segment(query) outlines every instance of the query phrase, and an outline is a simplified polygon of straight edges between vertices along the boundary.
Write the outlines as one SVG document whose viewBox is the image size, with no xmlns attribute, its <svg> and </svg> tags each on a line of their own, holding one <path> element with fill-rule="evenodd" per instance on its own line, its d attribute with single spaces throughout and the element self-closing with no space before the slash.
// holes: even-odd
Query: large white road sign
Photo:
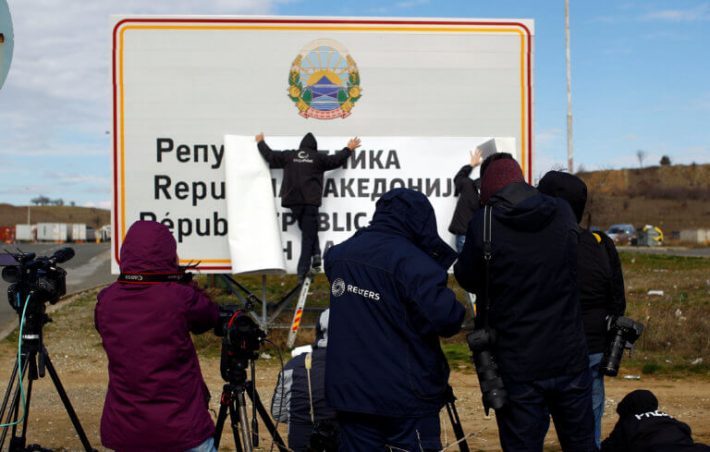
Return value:
<svg viewBox="0 0 710 452">
<path fill-rule="evenodd" d="M 229 272 L 232 267 L 227 238 L 229 229 L 224 173 L 224 134 L 251 136 L 263 131 L 272 149 L 295 149 L 304 133 L 311 132 L 319 139 L 319 150 L 337 151 L 353 136 L 363 137 L 363 144 L 343 169 L 327 173 L 321 215 L 321 246 L 341 241 L 368 223 L 376 201 L 383 191 L 402 185 L 427 193 L 436 210 L 441 235 L 453 239 L 446 231 L 455 203 L 452 178 L 469 157 L 469 151 L 494 136 L 500 151 L 509 151 L 517 157 L 529 181 L 533 170 L 532 124 L 533 106 L 532 60 L 533 24 L 531 20 L 310 18 L 250 17 L 114 17 L 112 30 L 114 139 L 113 148 L 113 272 L 118 270 L 119 249 L 129 225 L 140 218 L 161 221 L 174 230 L 182 262 L 199 261 L 202 271 Z M 287 269 L 293 273 L 300 250 L 299 230 L 275 196 Z M 273 189 L 280 187 L 281 171 L 273 171 Z"/>
</svg>

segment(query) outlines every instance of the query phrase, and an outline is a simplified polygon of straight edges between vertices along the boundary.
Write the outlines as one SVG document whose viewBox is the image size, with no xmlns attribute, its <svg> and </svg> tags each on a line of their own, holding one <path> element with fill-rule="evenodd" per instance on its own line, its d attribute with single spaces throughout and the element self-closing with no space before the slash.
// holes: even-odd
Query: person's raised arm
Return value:
<svg viewBox="0 0 710 452">
<path fill-rule="evenodd" d="M 335 169 L 342 166 L 345 162 L 356 149 L 361 146 L 361 140 L 357 137 L 350 139 L 346 147 L 332 155 L 323 155 L 320 161 L 320 166 L 324 171 Z"/>
<path fill-rule="evenodd" d="M 258 149 L 263 158 L 269 163 L 270 168 L 282 168 L 285 166 L 286 162 L 285 154 L 280 151 L 274 151 L 267 145 L 265 141 L 263 132 L 261 132 L 255 136 L 255 140 L 257 144 Z"/>
</svg>

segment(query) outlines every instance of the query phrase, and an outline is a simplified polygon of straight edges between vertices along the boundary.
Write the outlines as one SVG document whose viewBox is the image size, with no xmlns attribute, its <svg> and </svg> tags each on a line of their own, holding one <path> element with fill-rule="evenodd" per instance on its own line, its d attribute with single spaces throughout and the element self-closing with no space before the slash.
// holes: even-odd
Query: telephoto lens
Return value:
<svg viewBox="0 0 710 452">
<path fill-rule="evenodd" d="M 487 416 L 491 408 L 498 410 L 504 407 L 507 402 L 507 394 L 495 359 L 491 350 L 496 338 L 494 330 L 488 330 L 481 329 L 472 331 L 467 337 L 468 345 L 473 354 L 473 360 L 479 381 L 482 394 L 482 402 Z"/>
<path fill-rule="evenodd" d="M 623 353 L 626 348 L 630 348 L 643 332 L 644 325 L 627 317 L 620 316 L 610 318 L 608 329 L 611 340 L 604 354 L 600 367 L 600 371 L 607 376 L 617 376 L 619 371 L 621 361 L 623 357 Z"/>
</svg>

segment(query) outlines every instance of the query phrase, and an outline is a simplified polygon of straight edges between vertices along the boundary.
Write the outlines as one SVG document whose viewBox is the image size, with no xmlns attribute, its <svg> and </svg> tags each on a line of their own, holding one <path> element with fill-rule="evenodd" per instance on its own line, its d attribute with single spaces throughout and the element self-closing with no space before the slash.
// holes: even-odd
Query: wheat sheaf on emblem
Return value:
<svg viewBox="0 0 710 452">
<path fill-rule="evenodd" d="M 307 44 L 296 57 L 293 62 L 289 74 L 288 95 L 297 107 L 299 114 L 305 118 L 312 118 L 324 120 L 348 117 L 357 102 L 362 96 L 362 89 L 360 85 L 360 75 L 355 61 L 341 44 L 334 40 L 328 39 L 318 39 Z"/>
</svg>

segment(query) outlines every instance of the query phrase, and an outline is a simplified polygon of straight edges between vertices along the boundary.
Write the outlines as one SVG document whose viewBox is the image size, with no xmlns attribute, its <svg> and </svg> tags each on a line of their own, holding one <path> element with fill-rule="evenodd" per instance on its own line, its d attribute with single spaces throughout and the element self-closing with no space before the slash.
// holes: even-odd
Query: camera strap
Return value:
<svg viewBox="0 0 710 452">
<path fill-rule="evenodd" d="M 192 278 L 192 273 L 144 273 L 140 274 L 136 273 L 121 273 L 116 282 L 131 284 L 157 284 L 167 282 L 176 282 L 180 283 L 189 282 Z"/>
<path fill-rule="evenodd" d="M 492 208 L 489 204 L 484 207 L 483 249 L 484 265 L 484 276 L 485 280 L 484 285 L 484 304 L 483 315 L 484 329 L 489 330 L 489 322 L 488 322 L 490 306 L 490 264 L 492 257 Z"/>
</svg>

